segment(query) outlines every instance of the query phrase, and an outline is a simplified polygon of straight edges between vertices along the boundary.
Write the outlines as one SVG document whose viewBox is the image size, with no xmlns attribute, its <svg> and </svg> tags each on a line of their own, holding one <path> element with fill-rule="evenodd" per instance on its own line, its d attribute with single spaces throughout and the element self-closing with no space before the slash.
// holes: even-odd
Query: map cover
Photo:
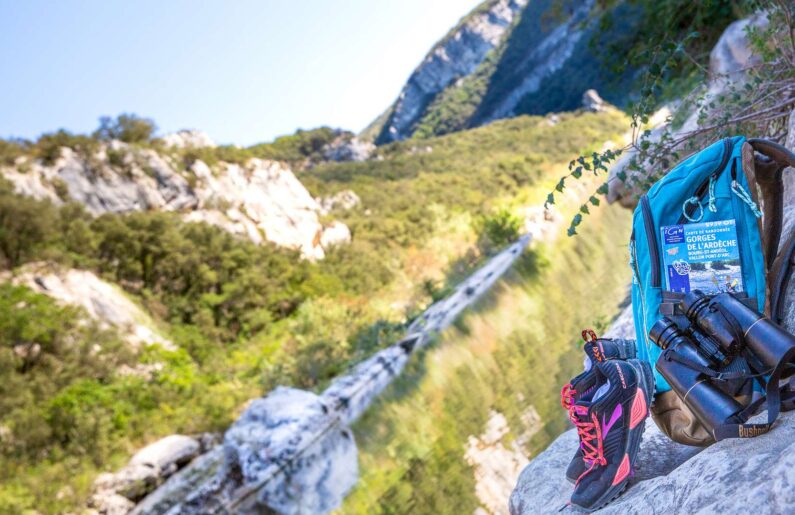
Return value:
<svg viewBox="0 0 795 515">
<path fill-rule="evenodd" d="M 717 221 L 666 226 L 661 227 L 663 256 L 666 278 L 666 290 L 673 292 L 685 293 L 698 289 L 705 293 L 738 292 L 743 291 L 742 275 L 735 219 Z"/>
</svg>

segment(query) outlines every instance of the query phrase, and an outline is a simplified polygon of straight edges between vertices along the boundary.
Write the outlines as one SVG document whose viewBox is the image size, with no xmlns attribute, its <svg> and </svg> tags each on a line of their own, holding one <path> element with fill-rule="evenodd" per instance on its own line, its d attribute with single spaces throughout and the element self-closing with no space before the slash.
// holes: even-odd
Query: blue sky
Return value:
<svg viewBox="0 0 795 515">
<path fill-rule="evenodd" d="M 404 82 L 432 45 L 481 0 L 248 0 L 206 1 L 164 0 L 160 1 L 80 0 L 66 1 L 0 0 L 0 137 L 31 137 L 63 127 L 74 132 L 91 132 L 97 125 L 98 116 L 132 112 L 155 119 L 161 134 L 182 128 L 199 128 L 220 143 L 248 144 L 272 140 L 275 136 L 322 125 L 338 126 L 358 132 L 395 100 Z"/>
</svg>

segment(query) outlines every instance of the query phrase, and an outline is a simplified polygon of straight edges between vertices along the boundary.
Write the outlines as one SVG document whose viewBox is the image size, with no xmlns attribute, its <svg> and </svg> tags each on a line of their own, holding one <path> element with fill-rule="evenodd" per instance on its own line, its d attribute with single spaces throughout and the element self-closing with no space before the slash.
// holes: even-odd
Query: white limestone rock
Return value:
<svg viewBox="0 0 795 515">
<path fill-rule="evenodd" d="M 174 344 L 168 339 L 159 334 L 151 317 L 132 301 L 116 286 L 101 279 L 92 272 L 84 270 L 66 269 L 45 263 L 31 263 L 22 267 L 7 277 L 12 283 L 26 286 L 37 292 L 51 297 L 62 303 L 83 308 L 88 315 L 104 326 L 116 328 L 125 340 L 135 348 L 145 345 L 158 344 L 169 350 L 175 349 Z"/>
<path fill-rule="evenodd" d="M 758 515 L 785 513 L 795 504 L 795 442 L 789 437 L 795 429 L 795 412 L 781 414 L 780 420 L 770 433 L 755 438 L 725 440 L 703 450 L 674 443 L 661 433 L 651 420 L 647 420 L 634 477 L 625 493 L 599 513 L 641 514 L 652 513 L 662 510 L 668 513 L 739 513 L 750 508 Z M 577 446 L 576 430 L 570 430 L 559 437 L 524 470 L 510 499 L 510 510 L 513 515 L 557 512 L 568 501 L 573 487 L 565 479 L 565 470 Z M 574 511 L 567 507 L 563 513 Z"/>
<path fill-rule="evenodd" d="M 215 175 L 204 162 L 198 161 L 193 164 L 192 171 L 197 179 L 195 190 L 201 207 L 216 211 L 211 217 L 189 213 L 187 220 L 202 219 L 211 223 L 215 222 L 222 227 L 245 235 L 256 242 L 266 239 L 278 245 L 299 249 L 305 257 L 316 259 L 325 257 L 320 241 L 324 227 L 319 223 L 320 206 L 288 168 L 278 162 L 256 159 L 252 159 L 244 166 L 229 163 L 223 173 Z"/>
<path fill-rule="evenodd" d="M 377 147 L 371 142 L 354 137 L 341 137 L 328 144 L 323 149 L 323 156 L 325 160 L 340 162 L 359 162 L 368 160 Z"/>
<path fill-rule="evenodd" d="M 103 473 L 96 478 L 93 485 L 93 494 L 88 504 L 104 514 L 128 513 L 135 507 L 135 503 L 157 488 L 165 479 L 172 475 L 181 467 L 197 456 L 203 447 L 198 440 L 184 435 L 170 435 L 155 442 L 138 451 L 124 467 L 114 473 Z"/>
<path fill-rule="evenodd" d="M 80 202 L 94 215 L 110 212 L 119 213 L 152 210 L 181 212 L 185 220 L 210 223 L 258 244 L 268 241 L 280 246 L 297 249 L 304 258 L 320 259 L 324 258 L 324 243 L 333 245 L 349 241 L 351 236 L 339 221 L 326 228 L 318 217 L 325 212 L 285 164 L 253 158 L 244 165 L 221 162 L 213 171 L 201 160 L 194 161 L 189 170 L 183 170 L 172 159 L 151 149 L 140 149 L 118 141 L 100 144 L 100 150 L 93 156 L 83 156 L 68 148 L 62 148 L 60 157 L 51 166 L 35 161 L 0 169 L 0 173 L 13 184 L 17 193 L 50 200 L 58 205 L 68 199 Z M 195 145 L 208 143 L 192 133 L 194 140 L 179 132 Z"/>
<path fill-rule="evenodd" d="M 582 99 L 582 103 L 584 110 L 591 112 L 601 112 L 607 110 L 607 104 L 601 97 L 596 90 L 592 89 L 588 89 L 583 95 Z"/>
<path fill-rule="evenodd" d="M 167 147 L 182 148 L 187 148 L 191 147 L 195 148 L 212 147 L 216 146 L 214 141 L 210 138 L 208 134 L 202 131 L 190 129 L 184 129 L 166 135 L 161 138 L 163 142 Z"/>
<path fill-rule="evenodd" d="M 510 430 L 504 416 L 500 413 L 492 411 L 483 433 L 478 436 L 469 436 L 465 452 L 464 459 L 473 469 L 475 477 L 475 492 L 482 506 L 486 507 L 489 513 L 496 515 L 507 515 L 508 511 L 505 500 L 511 493 L 516 480 L 522 470 L 529 462 L 523 451 L 514 441 L 508 448 L 501 441 Z"/>
<path fill-rule="evenodd" d="M 357 194 L 352 190 L 343 190 L 333 195 L 328 197 L 317 199 L 317 200 L 321 207 L 321 213 L 325 215 L 336 209 L 348 210 L 358 206 L 361 202 L 361 200 Z"/>
<path fill-rule="evenodd" d="M 132 501 L 136 501 L 142 498 L 150 491 L 156 487 L 160 479 L 160 471 L 156 468 L 142 464 L 129 464 L 117 472 L 100 474 L 95 480 L 93 486 L 95 492 L 94 497 L 98 499 L 103 497 L 111 497 L 115 495 L 120 495 Z M 97 499 L 92 504 L 101 504 Z"/>
<path fill-rule="evenodd" d="M 355 483 L 358 476 L 357 450 L 352 432 L 340 422 L 336 415 L 321 398 L 309 392 L 289 388 L 279 387 L 266 397 L 253 401 L 241 416 L 225 434 L 223 448 L 223 463 L 216 476 L 201 486 L 182 502 L 170 508 L 168 514 L 245 513 L 258 513 L 270 511 L 287 514 L 310 513 L 326 513 L 339 506 L 346 493 Z"/>
<path fill-rule="evenodd" d="M 205 484 L 213 479 L 222 467 L 224 462 L 224 452 L 222 446 L 217 446 L 198 457 L 182 469 L 170 477 L 160 486 L 136 505 L 130 515 L 141 515 L 162 514 L 167 512 L 201 488 Z"/>
<path fill-rule="evenodd" d="M 144 465 L 166 473 L 163 475 L 170 475 L 169 470 L 172 473 L 198 455 L 201 447 L 199 442 L 193 438 L 185 435 L 174 434 L 165 437 L 145 447 L 137 452 L 130 460 L 130 465 Z"/>
<path fill-rule="evenodd" d="M 352 236 L 349 228 L 344 224 L 335 220 L 331 224 L 324 228 L 320 238 L 320 245 L 324 250 L 337 245 L 347 244 L 351 242 Z"/>
<path fill-rule="evenodd" d="M 623 339 L 635 339 L 636 337 L 632 307 L 630 304 L 623 308 L 618 317 L 613 322 L 608 329 L 602 336 L 606 338 Z"/>
<path fill-rule="evenodd" d="M 123 496 L 110 491 L 96 492 L 90 499 L 89 502 L 90 509 L 86 512 L 90 514 L 111 515 L 125 515 L 131 511 L 135 506 L 134 502 Z"/>
</svg>

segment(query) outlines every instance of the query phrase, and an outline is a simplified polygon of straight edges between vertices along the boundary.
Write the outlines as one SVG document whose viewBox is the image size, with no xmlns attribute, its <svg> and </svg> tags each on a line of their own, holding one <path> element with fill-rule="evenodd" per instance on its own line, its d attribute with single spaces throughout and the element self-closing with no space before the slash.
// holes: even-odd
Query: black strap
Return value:
<svg viewBox="0 0 795 515">
<path fill-rule="evenodd" d="M 742 327 L 733 315 L 722 305 L 711 300 L 708 307 L 709 311 L 719 313 L 724 319 L 730 327 L 735 342 L 738 346 L 743 344 L 744 338 L 744 334 Z"/>
<path fill-rule="evenodd" d="M 737 415 L 737 419 L 744 422 L 750 418 L 763 403 L 767 403 L 767 422 L 751 424 L 746 423 L 726 424 L 713 429 L 713 435 L 716 441 L 731 438 L 746 438 L 758 436 L 766 433 L 770 430 L 777 418 L 782 408 L 782 401 L 786 398 L 788 409 L 793 399 L 791 393 L 790 384 L 780 386 L 780 380 L 785 370 L 791 367 L 791 363 L 795 355 L 795 347 L 783 356 L 766 382 L 761 376 L 756 378 L 764 388 L 766 395 L 750 405 Z"/>
<path fill-rule="evenodd" d="M 732 371 L 722 372 L 702 365 L 686 358 L 677 353 L 672 349 L 665 350 L 662 356 L 664 360 L 674 361 L 701 373 L 714 380 L 719 381 L 728 381 L 736 379 L 749 379 L 757 377 L 763 377 L 771 371 L 765 371 L 754 374 L 749 374 L 744 371 Z"/>
</svg>

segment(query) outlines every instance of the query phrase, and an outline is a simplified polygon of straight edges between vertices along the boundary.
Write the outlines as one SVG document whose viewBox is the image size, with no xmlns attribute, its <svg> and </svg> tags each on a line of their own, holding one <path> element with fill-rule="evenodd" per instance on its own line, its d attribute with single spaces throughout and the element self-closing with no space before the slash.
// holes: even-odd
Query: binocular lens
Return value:
<svg viewBox="0 0 795 515">
<path fill-rule="evenodd" d="M 664 317 L 653 325 L 649 333 L 650 339 L 664 351 L 657 361 L 655 367 L 667 381 L 671 387 L 702 423 L 710 429 L 735 420 L 736 416 L 744 408 L 741 404 L 715 386 L 702 373 L 671 358 L 673 353 L 687 361 L 706 367 L 714 365 L 699 352 L 695 343 L 670 319 Z"/>
</svg>

